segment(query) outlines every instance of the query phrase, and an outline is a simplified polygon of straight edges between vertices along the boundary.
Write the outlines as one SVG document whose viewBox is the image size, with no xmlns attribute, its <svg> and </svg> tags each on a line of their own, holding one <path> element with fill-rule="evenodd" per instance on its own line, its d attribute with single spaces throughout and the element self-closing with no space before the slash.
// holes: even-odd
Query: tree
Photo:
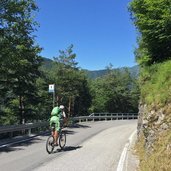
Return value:
<svg viewBox="0 0 171 171">
<path fill-rule="evenodd" d="M 34 38 L 32 34 L 35 29 L 36 24 L 33 18 L 33 12 L 37 10 L 37 7 L 33 0 L 1 0 L 0 3 L 0 56 L 0 92 L 4 98 L 7 103 L 7 107 L 13 100 L 18 99 L 18 103 L 13 103 L 14 107 L 19 106 L 18 111 L 20 123 L 24 122 L 26 113 L 30 112 L 32 105 L 35 105 L 38 101 L 37 91 L 35 86 L 36 80 L 39 77 L 40 73 L 38 69 L 41 61 L 38 55 L 41 49 L 34 42 Z M 10 96 L 8 97 L 5 95 L 9 92 L 10 92 Z"/>
<path fill-rule="evenodd" d="M 64 102 L 67 107 L 68 105 L 68 111 L 69 115 L 74 115 L 77 111 L 80 115 L 80 112 L 86 112 L 88 107 L 89 107 L 91 102 L 84 101 L 82 100 L 86 98 L 87 95 L 87 99 L 90 99 L 89 90 L 86 78 L 85 79 L 85 74 L 82 73 L 77 66 L 78 63 L 75 61 L 76 55 L 73 51 L 73 45 L 71 45 L 65 50 L 59 50 L 60 54 L 58 57 L 54 58 L 55 63 L 56 61 L 56 65 L 53 70 L 54 78 L 57 89 L 58 97 L 62 97 L 63 104 Z M 62 99 L 61 98 L 57 98 L 60 99 Z"/>
<path fill-rule="evenodd" d="M 91 92 L 93 99 L 92 101 L 91 112 L 137 112 L 138 110 L 138 103 L 139 91 L 138 86 L 136 83 L 135 78 L 132 78 L 127 68 L 125 68 L 121 70 L 111 70 L 108 74 L 101 78 L 99 78 L 93 81 L 91 85 Z"/>
<path fill-rule="evenodd" d="M 39 97 L 40 97 L 39 103 L 34 107 L 37 112 L 37 113 L 34 118 L 37 119 L 42 120 L 46 119 L 46 120 L 50 118 L 50 114 L 53 106 L 53 100 L 52 93 L 50 93 L 48 92 L 48 88 L 49 84 L 53 83 L 52 82 L 52 78 L 49 72 L 48 73 L 46 72 L 42 69 L 40 70 L 42 70 L 42 74 L 40 78 L 37 79 L 36 83 L 36 87 L 38 87 L 38 92 L 37 92 Z"/>
<path fill-rule="evenodd" d="M 92 101 L 92 96 L 90 92 L 90 86 L 86 76 L 85 77 L 85 73 L 81 71 L 79 71 L 79 81 L 77 82 L 78 86 L 78 96 L 76 96 L 74 104 L 74 113 L 77 115 L 88 115 L 89 113 L 89 109 L 91 105 Z"/>
<path fill-rule="evenodd" d="M 152 65 L 150 64 L 161 62 L 171 58 L 171 9 L 171 1 L 169 0 L 133 0 L 130 4 L 129 10 L 130 10 L 132 17 L 133 20 L 139 32 L 139 37 L 138 41 L 139 47 L 137 51 L 136 50 L 137 61 L 142 65 Z"/>
</svg>

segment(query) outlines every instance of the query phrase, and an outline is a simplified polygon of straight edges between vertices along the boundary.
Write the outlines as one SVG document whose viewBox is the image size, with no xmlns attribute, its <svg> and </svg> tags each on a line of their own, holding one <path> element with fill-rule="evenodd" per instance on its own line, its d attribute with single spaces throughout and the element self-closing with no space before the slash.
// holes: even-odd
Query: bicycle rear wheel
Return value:
<svg viewBox="0 0 171 171">
<path fill-rule="evenodd" d="M 62 150 L 65 146 L 66 144 L 66 136 L 65 132 L 62 131 L 59 136 L 59 145 Z"/>
<path fill-rule="evenodd" d="M 53 152 L 54 148 L 54 137 L 51 135 L 50 135 L 47 140 L 46 143 L 46 151 L 50 154 Z"/>
</svg>

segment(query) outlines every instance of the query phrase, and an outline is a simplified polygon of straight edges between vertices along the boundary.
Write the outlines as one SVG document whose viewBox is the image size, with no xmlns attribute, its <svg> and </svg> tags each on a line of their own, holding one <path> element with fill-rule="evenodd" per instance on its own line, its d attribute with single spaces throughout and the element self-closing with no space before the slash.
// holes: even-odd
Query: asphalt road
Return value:
<svg viewBox="0 0 171 171">
<path fill-rule="evenodd" d="M 136 120 L 116 120 L 114 121 L 105 121 L 93 122 L 81 123 L 74 126 L 66 129 L 67 135 L 67 143 L 65 148 L 62 152 L 59 148 L 56 148 L 53 154 L 48 154 L 45 149 L 45 145 L 47 136 L 39 136 L 28 142 L 22 143 L 8 148 L 0 149 L 0 171 L 29 171 L 33 170 L 38 171 L 42 171 L 46 170 L 49 171 L 53 170 L 58 171 L 96 171 L 104 171 L 117 170 L 117 168 L 121 154 L 125 145 L 128 141 L 129 136 L 136 130 L 137 122 Z"/>
</svg>

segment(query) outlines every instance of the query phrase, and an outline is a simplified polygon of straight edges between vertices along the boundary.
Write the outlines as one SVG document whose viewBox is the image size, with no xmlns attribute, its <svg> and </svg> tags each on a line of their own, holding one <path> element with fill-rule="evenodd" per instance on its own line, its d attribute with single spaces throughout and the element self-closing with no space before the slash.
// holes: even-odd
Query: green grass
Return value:
<svg viewBox="0 0 171 171">
<path fill-rule="evenodd" d="M 140 84 L 141 88 L 141 100 L 145 103 L 152 107 L 154 106 L 158 106 L 159 108 L 164 106 L 168 103 L 171 102 L 171 61 L 167 61 L 167 62 L 156 64 L 154 65 L 141 70 Z"/>
<path fill-rule="evenodd" d="M 153 145 L 153 150 L 150 152 L 145 149 L 145 139 L 143 135 L 141 135 L 141 137 L 139 141 L 136 146 L 136 150 L 138 155 L 140 158 L 140 166 L 139 170 L 142 171 L 171 171 L 171 124 L 170 126 L 171 120 L 171 65 L 171 61 L 165 61 L 167 62 L 155 64 L 151 66 L 147 67 L 141 69 L 140 75 L 141 97 L 141 101 L 148 106 L 148 111 L 154 110 L 156 111 L 153 115 L 153 119 L 152 117 L 149 121 L 148 128 L 154 127 L 155 117 L 155 113 L 161 109 L 162 109 L 165 116 L 164 121 L 163 119 L 162 123 L 166 123 L 169 126 L 167 130 L 164 130 L 156 135 L 157 136 L 155 141 Z M 155 127 L 156 131 L 157 131 L 158 127 Z M 157 126 L 160 127 L 160 125 Z"/>
</svg>

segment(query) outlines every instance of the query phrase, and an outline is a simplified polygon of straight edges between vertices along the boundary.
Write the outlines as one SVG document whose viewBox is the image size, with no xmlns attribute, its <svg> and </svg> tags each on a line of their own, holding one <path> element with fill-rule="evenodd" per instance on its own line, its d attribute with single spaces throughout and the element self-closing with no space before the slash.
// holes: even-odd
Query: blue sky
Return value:
<svg viewBox="0 0 171 171">
<path fill-rule="evenodd" d="M 36 0 L 39 10 L 37 14 L 36 20 L 41 25 L 35 33 L 37 37 L 36 39 L 38 43 L 44 49 L 41 53 L 42 56 L 53 59 L 53 57 L 59 56 L 59 50 L 63 50 L 72 44 L 74 45 L 73 52 L 77 54 L 76 61 L 78 62 L 78 66 L 84 69 L 92 70 L 96 70 L 103 69 L 111 63 L 113 66 L 113 68 L 128 66 L 130 67 L 136 65 L 134 55 L 134 50 L 136 46 L 136 33 L 135 28 L 131 20 L 127 7 L 130 0 Z"/>
</svg>

